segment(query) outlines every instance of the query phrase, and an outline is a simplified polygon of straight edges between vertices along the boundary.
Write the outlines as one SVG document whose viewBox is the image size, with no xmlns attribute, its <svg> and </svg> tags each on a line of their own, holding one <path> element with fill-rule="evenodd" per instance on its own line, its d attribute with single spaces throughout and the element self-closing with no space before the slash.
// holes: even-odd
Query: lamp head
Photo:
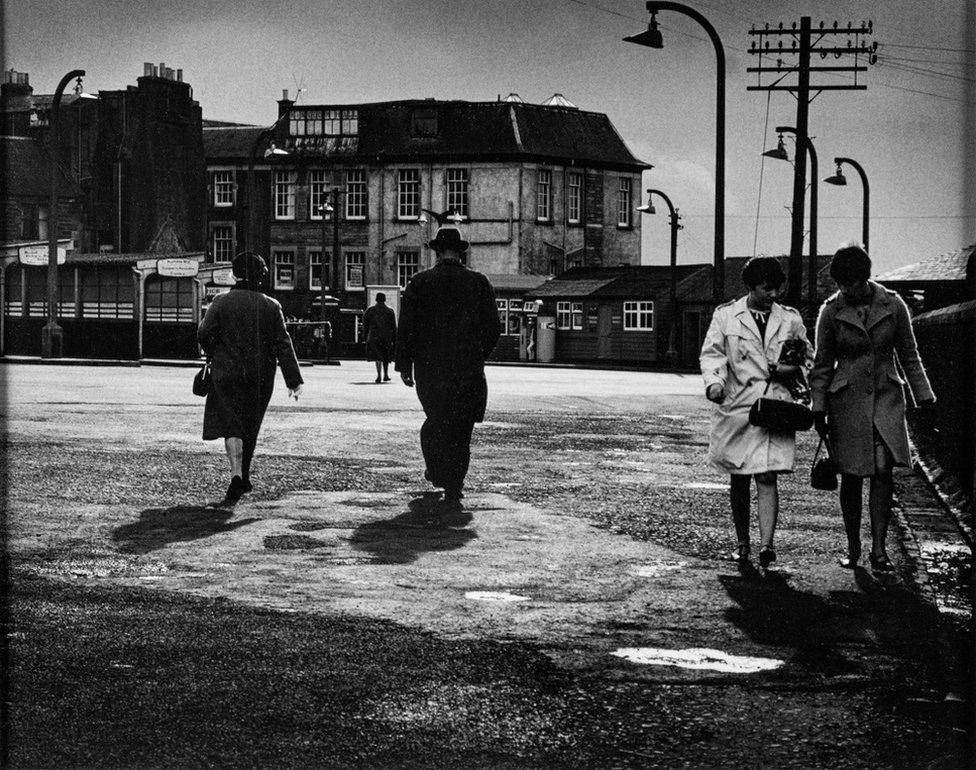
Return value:
<svg viewBox="0 0 976 770">
<path fill-rule="evenodd" d="M 656 12 L 652 11 L 650 21 L 646 31 L 630 36 L 623 38 L 624 41 L 657 49 L 663 49 L 663 38 L 658 26 L 656 19 Z"/>
<path fill-rule="evenodd" d="M 762 155 L 770 158 L 788 161 L 789 157 L 783 141 L 782 135 L 780 134 L 776 148 L 763 152 Z"/>
<path fill-rule="evenodd" d="M 653 204 L 649 201 L 647 204 L 637 207 L 637 211 L 651 215 L 656 214 L 656 209 Z"/>
<path fill-rule="evenodd" d="M 827 183 L 840 186 L 846 186 L 847 182 L 846 178 L 841 169 L 840 165 L 838 163 L 835 175 L 826 178 L 823 180 Z"/>
<path fill-rule="evenodd" d="M 267 158 L 273 156 L 286 156 L 290 153 L 283 149 L 277 148 L 274 142 L 272 142 L 269 148 L 265 150 L 264 157 Z"/>
</svg>

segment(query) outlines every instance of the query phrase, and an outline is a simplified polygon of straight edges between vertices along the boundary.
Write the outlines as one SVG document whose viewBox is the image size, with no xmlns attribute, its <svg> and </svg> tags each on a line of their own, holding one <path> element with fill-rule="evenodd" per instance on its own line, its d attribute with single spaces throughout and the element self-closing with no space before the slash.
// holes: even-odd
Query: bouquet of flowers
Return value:
<svg viewBox="0 0 976 770">
<path fill-rule="evenodd" d="M 785 341 L 782 347 L 778 363 L 785 365 L 800 367 L 799 371 L 786 377 L 782 382 L 787 388 L 794 399 L 808 405 L 811 399 L 810 392 L 803 369 L 807 356 L 807 344 L 804 340 L 797 338 L 792 338 Z"/>
</svg>

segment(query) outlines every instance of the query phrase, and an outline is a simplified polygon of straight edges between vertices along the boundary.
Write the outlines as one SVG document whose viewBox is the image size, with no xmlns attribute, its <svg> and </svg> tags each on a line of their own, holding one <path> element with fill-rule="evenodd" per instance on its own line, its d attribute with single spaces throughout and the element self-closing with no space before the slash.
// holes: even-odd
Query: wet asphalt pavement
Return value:
<svg viewBox="0 0 976 770">
<path fill-rule="evenodd" d="M 476 430 L 464 512 L 445 516 L 423 483 L 417 433 L 422 417 L 413 392 L 396 383 L 375 386 L 364 361 L 304 369 L 307 391 L 296 405 L 279 389 L 269 411 L 253 474 L 255 491 L 233 509 L 214 508 L 227 482 L 221 448 L 198 441 L 203 402 L 188 393 L 192 369 L 3 366 L 7 387 L 8 526 L 11 584 L 8 759 L 13 766 L 716 767 L 963 767 L 966 737 L 959 721 L 911 707 L 921 698 L 939 702 L 966 667 L 947 659 L 943 616 L 918 593 L 894 532 L 888 548 L 899 570 L 888 580 L 835 567 L 844 541 L 835 498 L 805 484 L 813 445 L 801 438 L 797 473 L 783 478 L 777 571 L 764 577 L 723 560 L 732 545 L 726 481 L 704 465 L 708 415 L 697 376 L 491 367 L 488 421 Z M 972 626 L 956 610 L 956 639 Z"/>
</svg>

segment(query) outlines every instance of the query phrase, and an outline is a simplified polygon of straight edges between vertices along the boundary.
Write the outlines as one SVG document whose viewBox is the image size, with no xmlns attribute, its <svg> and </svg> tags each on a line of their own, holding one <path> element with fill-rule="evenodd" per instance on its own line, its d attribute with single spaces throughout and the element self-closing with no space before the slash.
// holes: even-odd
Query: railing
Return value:
<svg viewBox="0 0 976 770">
<path fill-rule="evenodd" d="M 921 356 L 937 399 L 937 408 L 932 418 L 924 421 L 909 417 L 914 440 L 924 460 L 935 460 L 943 474 L 939 482 L 940 488 L 964 514 L 971 528 L 975 517 L 974 502 L 976 495 L 976 361 L 976 299 L 918 315 L 912 321 Z"/>
</svg>

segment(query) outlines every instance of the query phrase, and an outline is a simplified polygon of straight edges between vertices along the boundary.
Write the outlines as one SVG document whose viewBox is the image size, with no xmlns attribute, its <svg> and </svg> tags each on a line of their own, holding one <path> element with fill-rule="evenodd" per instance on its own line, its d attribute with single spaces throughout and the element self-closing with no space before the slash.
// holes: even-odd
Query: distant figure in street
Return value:
<svg viewBox="0 0 976 770">
<path fill-rule="evenodd" d="M 396 335 L 396 320 L 394 311 L 386 305 L 386 294 L 377 292 L 375 304 L 366 310 L 363 317 L 364 332 L 366 341 L 366 351 L 367 359 L 375 362 L 377 376 L 375 382 L 390 381 L 388 374 L 388 365 L 394 358 Z"/>
<path fill-rule="evenodd" d="M 750 557 L 750 479 L 755 478 L 761 548 L 758 558 L 764 570 L 776 559 L 773 543 L 779 507 L 777 473 L 792 471 L 794 465 L 795 433 L 773 433 L 749 422 L 749 412 L 754 402 L 761 397 L 787 399 L 791 397 L 786 384 L 812 365 L 812 355 L 799 311 L 776 303 L 786 279 L 782 267 L 774 257 L 753 257 L 743 267 L 742 278 L 749 291 L 745 297 L 716 307 L 701 351 L 700 364 L 708 399 L 714 403 L 708 456 L 713 467 L 730 475 L 730 504 L 738 545 L 732 558 L 745 563 Z M 783 346 L 800 347 L 794 340 L 802 341 L 805 353 L 802 365 L 779 364 Z"/>
<path fill-rule="evenodd" d="M 487 401 L 487 388 L 483 363 L 495 346 L 501 332 L 493 288 L 485 276 L 464 266 L 461 260 L 468 247 L 457 227 L 445 226 L 438 229 L 435 239 L 426 244 L 438 254 L 436 266 L 413 275 L 403 294 L 395 367 L 408 387 L 415 385 L 427 419 L 421 429 L 421 446 L 426 465 L 426 477 L 433 485 L 444 488 L 444 502 L 449 509 L 457 510 L 461 507 L 462 490 L 470 459 L 470 443 L 474 424 L 483 420 Z"/>
<path fill-rule="evenodd" d="M 276 363 L 280 366 L 290 396 L 298 400 L 303 383 L 294 349 L 286 328 L 280 304 L 264 293 L 269 271 L 258 254 L 243 252 L 233 259 L 233 274 L 239 280 L 230 291 L 216 296 L 199 326 L 198 337 L 201 346 L 212 359 L 212 387 L 206 399 L 203 430 L 203 440 L 224 438 L 232 476 L 226 495 L 226 502 L 235 502 L 252 489 L 249 473 L 258 435 L 274 386 Z"/>
<path fill-rule="evenodd" d="M 855 569 L 861 554 L 862 479 L 870 478 L 869 506 L 873 544 L 869 558 L 873 571 L 886 572 L 892 569 L 885 546 L 892 505 L 893 465 L 910 465 L 904 384 L 895 364 L 900 362 L 918 406 L 934 404 L 935 398 L 920 359 L 907 306 L 897 294 L 870 280 L 871 260 L 860 246 L 845 246 L 835 253 L 829 269 L 840 290 L 822 304 L 817 322 L 815 363 L 810 379 L 816 429 L 828 439 L 833 459 L 841 475 L 840 502 L 848 544 L 847 556 L 839 561 L 842 567 Z"/>
</svg>

